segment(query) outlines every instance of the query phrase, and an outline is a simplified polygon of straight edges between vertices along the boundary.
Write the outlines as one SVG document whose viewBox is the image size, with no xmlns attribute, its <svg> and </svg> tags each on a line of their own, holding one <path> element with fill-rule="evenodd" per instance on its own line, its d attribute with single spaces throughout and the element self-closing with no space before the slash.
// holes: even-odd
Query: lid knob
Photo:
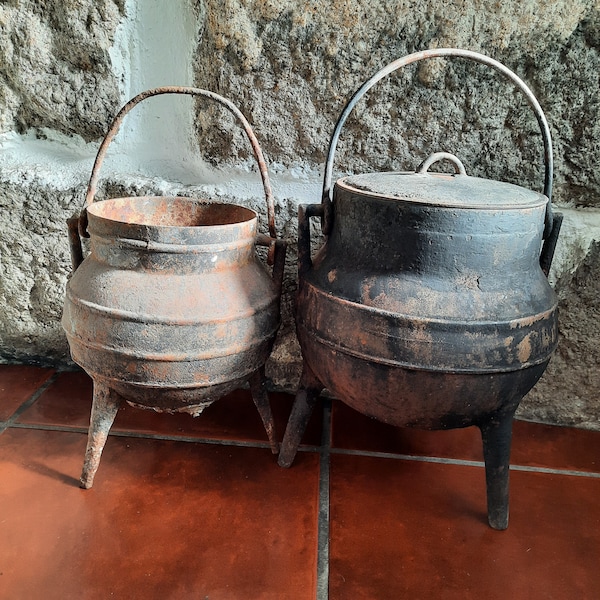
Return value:
<svg viewBox="0 0 600 600">
<path fill-rule="evenodd" d="M 421 174 L 426 174 L 428 170 L 433 164 L 442 160 L 448 160 L 455 166 L 455 174 L 460 175 L 466 175 L 465 167 L 458 157 L 448 152 L 438 152 L 431 155 L 416 168 L 416 173 Z"/>
</svg>

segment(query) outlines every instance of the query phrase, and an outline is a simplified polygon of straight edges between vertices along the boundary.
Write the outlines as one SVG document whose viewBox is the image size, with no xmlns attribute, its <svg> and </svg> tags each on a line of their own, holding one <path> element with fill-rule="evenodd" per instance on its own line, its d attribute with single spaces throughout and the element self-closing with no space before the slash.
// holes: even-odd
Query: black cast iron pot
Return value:
<svg viewBox="0 0 600 600">
<path fill-rule="evenodd" d="M 360 412 L 392 425 L 439 429 L 477 425 L 482 431 L 488 490 L 488 516 L 491 527 L 504 530 L 508 523 L 508 474 L 512 418 L 520 401 L 542 374 L 557 343 L 557 299 L 546 278 L 561 218 L 552 216 L 550 205 L 552 168 L 551 143 L 547 123 L 537 101 L 519 78 L 496 61 L 470 51 L 442 49 L 410 55 L 381 70 L 356 93 L 339 119 L 329 150 L 322 205 L 301 206 L 299 221 L 299 289 L 297 299 L 297 331 L 303 355 L 304 372 L 279 459 L 280 466 L 291 465 L 314 401 L 323 388 Z M 332 164 L 339 133 L 354 104 L 378 80 L 399 67 L 431 56 L 459 56 L 483 62 L 505 74 L 523 90 L 534 109 L 544 137 L 547 177 L 543 194 L 506 183 L 468 176 L 461 161 L 449 153 L 435 153 L 413 172 L 364 174 L 339 179 L 330 195 Z M 327 241 L 313 260 L 310 255 L 309 216 L 321 216 Z M 428 168 L 441 159 L 452 162 L 454 174 L 431 173 Z"/>
</svg>

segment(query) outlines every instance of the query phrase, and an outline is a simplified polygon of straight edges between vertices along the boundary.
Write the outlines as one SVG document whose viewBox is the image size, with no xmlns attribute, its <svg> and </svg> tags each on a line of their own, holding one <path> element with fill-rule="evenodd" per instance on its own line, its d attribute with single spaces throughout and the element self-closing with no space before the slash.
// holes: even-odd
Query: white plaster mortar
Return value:
<svg viewBox="0 0 600 600">
<path fill-rule="evenodd" d="M 575 271 L 587 254 L 593 242 L 600 240 L 600 210 L 594 209 L 577 209 L 557 207 L 556 212 L 562 213 L 564 218 L 549 279 L 552 286 L 558 279 Z"/>
<path fill-rule="evenodd" d="M 109 177 L 127 184 L 144 183 L 149 176 L 165 193 L 177 189 L 177 184 L 198 186 L 209 195 L 228 195 L 243 199 L 256 198 L 264 195 L 261 181 L 257 172 L 252 172 L 251 162 L 239 167 L 220 170 L 212 168 L 199 158 L 195 145 L 192 98 L 168 95 L 147 99 L 128 114 L 107 153 L 100 177 Z M 126 17 L 118 27 L 110 54 L 113 71 L 120 82 L 123 105 L 136 94 L 151 88 L 170 85 L 193 86 L 192 56 L 197 46 L 196 16 L 190 0 L 174 0 L 167 11 L 160 0 L 127 0 L 125 4 Z M 50 130 L 43 130 L 46 139 L 40 139 L 33 134 L 19 135 L 13 132 L 0 136 L 0 172 L 4 181 L 24 185 L 46 186 L 58 190 L 67 190 L 85 184 L 89 178 L 99 143 L 88 143 L 78 137 L 68 137 Z M 286 169 L 281 165 L 273 165 L 271 179 L 275 195 L 284 198 L 293 198 L 303 202 L 318 202 L 320 198 L 320 173 L 300 167 Z M 114 106 L 115 115 L 121 106 Z"/>
<path fill-rule="evenodd" d="M 11 133 L 0 137 L 0 176 L 3 181 L 31 187 L 40 186 L 60 190 L 67 190 L 87 184 L 99 144 L 87 144 L 79 138 L 69 138 L 54 134 L 51 139 L 39 139 L 32 135 L 21 136 Z M 192 185 L 209 196 L 232 196 L 241 200 L 264 197 L 262 182 L 258 172 L 251 172 L 250 165 L 243 165 L 238 168 L 213 169 L 190 155 L 181 165 L 162 165 L 157 171 L 152 168 L 158 164 L 157 160 L 142 162 L 138 156 L 131 158 L 128 154 L 114 153 L 107 156 L 101 175 L 126 184 L 146 184 L 149 177 L 163 193 L 176 192 L 184 186 Z M 317 170 L 289 169 L 278 168 L 275 173 L 271 168 L 269 173 L 275 199 L 291 199 L 309 203 L 320 202 L 322 185 L 321 173 Z"/>
<path fill-rule="evenodd" d="M 20 136 L 14 133 L 0 136 L 0 171 L 3 181 L 28 186 L 41 186 L 59 190 L 72 189 L 86 184 L 89 178 L 98 145 L 92 143 L 86 144 L 81 138 L 67 137 L 47 131 L 47 139 L 39 139 L 32 135 Z M 150 177 L 154 185 L 164 193 L 176 193 L 184 186 L 192 185 L 208 197 L 231 196 L 242 201 L 264 197 L 261 179 L 250 162 L 236 168 L 214 169 L 189 154 L 180 166 L 172 162 L 155 170 L 159 162 L 157 158 L 144 160 L 119 152 L 108 155 L 101 177 L 109 177 L 128 185 L 144 185 Z M 593 242 L 600 239 L 600 210 L 557 207 L 564 219 L 550 278 L 551 283 L 575 270 Z M 322 191 L 322 179 L 320 170 L 295 167 L 288 169 L 279 164 L 268 166 L 275 200 L 290 199 L 297 203 L 319 203 Z"/>
<path fill-rule="evenodd" d="M 145 0 L 136 2 L 127 0 L 125 7 L 127 16 L 117 30 L 111 57 L 113 69 L 120 79 L 123 104 L 134 96 L 148 89 L 164 86 L 191 86 L 193 82 L 192 57 L 197 45 L 196 18 L 190 0 L 173 0 L 166 11 L 162 0 Z M 113 153 L 129 156 L 130 162 L 134 156 L 141 162 L 150 161 L 160 164 L 179 163 L 186 160 L 190 153 L 193 138 L 192 103 L 190 97 L 175 97 L 171 95 L 164 97 L 152 97 L 134 108 L 124 121 L 120 133 L 115 140 Z"/>
</svg>

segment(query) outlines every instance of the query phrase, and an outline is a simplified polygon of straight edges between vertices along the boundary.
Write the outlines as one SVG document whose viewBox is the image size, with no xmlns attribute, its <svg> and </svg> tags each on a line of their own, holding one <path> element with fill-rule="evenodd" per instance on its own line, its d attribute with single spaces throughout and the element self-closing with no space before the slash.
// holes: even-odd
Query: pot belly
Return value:
<svg viewBox="0 0 600 600">
<path fill-rule="evenodd" d="M 334 396 L 361 413 L 394 426 L 407 426 L 428 429 L 445 429 L 471 426 L 495 413 L 514 408 L 543 374 L 548 361 L 519 371 L 488 373 L 455 373 L 419 370 L 387 365 L 376 361 L 357 357 L 339 350 L 333 350 L 299 327 L 298 332 L 305 361 L 317 377 Z"/>
<path fill-rule="evenodd" d="M 198 359 L 188 358 L 184 360 L 173 355 L 132 357 L 129 352 L 112 348 L 99 349 L 96 345 L 92 347 L 68 335 L 72 359 L 86 371 L 95 382 L 100 382 L 118 393 L 130 404 L 163 412 L 187 412 L 195 416 L 224 395 L 242 386 L 267 360 L 275 337 L 274 333 L 265 339 L 260 340 L 252 346 L 226 356 Z"/>
<path fill-rule="evenodd" d="M 96 381 L 101 381 L 133 404 L 167 412 L 182 411 L 197 413 L 213 401 L 242 384 L 265 363 L 270 353 L 279 324 L 279 308 L 278 299 L 265 273 L 252 266 L 222 274 L 212 280 L 207 277 L 180 277 L 138 273 L 96 268 L 92 261 L 84 262 L 68 284 L 62 322 L 69 342 L 72 358 Z M 222 298 L 221 287 L 234 292 L 233 297 Z"/>
<path fill-rule="evenodd" d="M 434 429 L 460 427 L 476 424 L 478 420 L 504 409 L 514 408 L 541 376 L 556 345 L 558 333 L 555 307 L 543 313 L 505 322 L 461 322 L 439 319 L 424 319 L 382 311 L 337 297 L 304 281 L 299 291 L 297 310 L 297 331 L 304 359 L 317 378 L 333 395 L 362 413 L 396 426 L 411 426 Z"/>
</svg>

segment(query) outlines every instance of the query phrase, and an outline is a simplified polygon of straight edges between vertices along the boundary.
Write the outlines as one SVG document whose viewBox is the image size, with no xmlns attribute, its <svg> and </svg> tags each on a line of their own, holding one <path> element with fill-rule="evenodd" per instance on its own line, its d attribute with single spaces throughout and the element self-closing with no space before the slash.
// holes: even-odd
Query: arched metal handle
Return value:
<svg viewBox="0 0 600 600">
<path fill-rule="evenodd" d="M 190 87 L 168 86 L 147 90 L 137 95 L 124 105 L 116 116 L 98 151 L 92 171 L 87 190 L 84 207 L 79 218 L 79 234 L 83 237 L 89 237 L 87 230 L 87 207 L 94 202 L 100 169 L 108 147 L 118 131 L 126 114 L 135 106 L 147 98 L 163 94 L 181 94 L 206 97 L 219 102 L 232 112 L 242 125 L 251 144 L 258 166 L 262 180 L 267 206 L 268 227 L 270 236 L 276 240 L 274 201 L 267 169 L 263 154 L 257 139 L 248 121 L 237 107 L 229 100 L 215 93 L 202 89 Z"/>
<path fill-rule="evenodd" d="M 412 63 L 425 59 L 439 57 L 457 57 L 470 59 L 494 68 L 515 84 L 524 94 L 534 112 L 542 133 L 544 147 L 545 177 L 543 192 L 549 199 L 546 210 L 544 238 L 549 237 L 553 224 L 551 204 L 553 167 L 553 157 L 550 130 L 544 114 L 536 98 L 526 84 L 514 73 L 498 61 L 481 54 L 467 50 L 448 48 L 439 48 L 413 53 L 391 63 L 376 73 L 359 88 L 347 103 L 336 124 L 330 143 L 325 169 L 322 199 L 323 210 L 322 228 L 324 234 L 330 234 L 332 222 L 332 179 L 333 161 L 341 130 L 347 118 L 357 103 L 368 90 L 384 77 L 397 70 Z"/>
</svg>

